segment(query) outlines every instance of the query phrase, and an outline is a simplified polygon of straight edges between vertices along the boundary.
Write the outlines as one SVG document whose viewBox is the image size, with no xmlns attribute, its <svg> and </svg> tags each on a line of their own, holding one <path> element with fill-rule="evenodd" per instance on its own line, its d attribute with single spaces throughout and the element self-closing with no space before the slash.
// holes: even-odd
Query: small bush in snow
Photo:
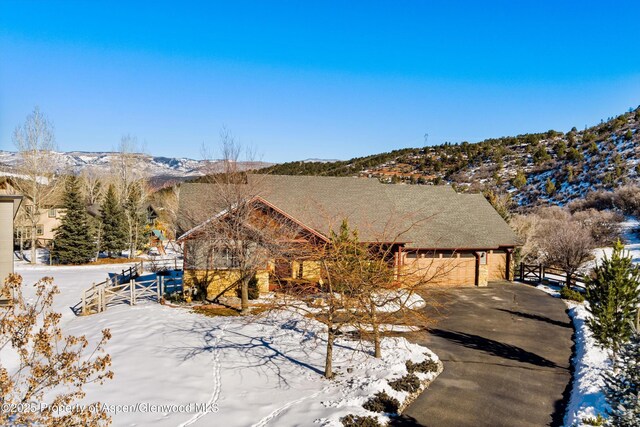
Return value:
<svg viewBox="0 0 640 427">
<path fill-rule="evenodd" d="M 575 301 L 580 303 L 584 302 L 584 298 L 583 294 L 577 291 L 573 290 L 566 286 L 563 286 L 560 291 L 560 294 L 561 298 L 568 300 Z"/>
<path fill-rule="evenodd" d="M 408 374 L 403 377 L 396 380 L 390 381 L 389 384 L 391 388 L 397 391 L 405 391 L 411 393 L 415 392 L 415 391 L 419 390 L 420 386 L 420 381 L 418 377 L 414 374 Z"/>
<path fill-rule="evenodd" d="M 361 416 L 350 414 L 340 419 L 343 426 L 348 427 L 382 427 L 377 418 L 370 416 Z"/>
<path fill-rule="evenodd" d="M 591 417 L 583 418 L 582 421 L 583 424 L 591 426 L 604 426 L 606 421 L 604 417 L 601 416 L 603 415 L 598 414 L 597 417 Z"/>
<path fill-rule="evenodd" d="M 421 362 L 417 363 L 407 359 L 406 366 L 408 373 L 420 372 L 424 373 L 435 372 L 438 370 L 438 364 L 434 361 L 428 358 Z"/>
<path fill-rule="evenodd" d="M 390 396 L 386 392 L 382 391 L 377 393 L 371 398 L 363 404 L 363 408 L 373 412 L 379 412 L 390 413 L 394 414 L 398 411 L 400 404 L 398 400 Z"/>
</svg>

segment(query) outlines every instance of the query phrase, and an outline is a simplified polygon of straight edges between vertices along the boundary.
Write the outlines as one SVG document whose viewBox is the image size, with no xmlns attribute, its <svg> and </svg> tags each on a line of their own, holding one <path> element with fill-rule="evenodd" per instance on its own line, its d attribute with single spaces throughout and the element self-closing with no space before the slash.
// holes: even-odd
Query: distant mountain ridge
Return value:
<svg viewBox="0 0 640 427">
<path fill-rule="evenodd" d="M 133 154 L 136 162 L 134 166 L 145 174 L 153 183 L 160 184 L 167 182 L 178 181 L 203 176 L 208 173 L 214 172 L 220 169 L 221 162 L 217 160 L 208 161 L 185 158 L 176 158 L 161 156 L 155 156 L 137 153 Z M 57 171 L 61 173 L 65 172 L 78 173 L 86 169 L 91 169 L 99 173 L 108 173 L 114 158 L 119 154 L 115 152 L 101 152 L 74 151 L 70 152 L 56 152 L 52 154 L 56 157 Z M 18 152 L 0 151 L 0 171 L 14 172 L 20 161 Z M 239 162 L 240 169 L 257 169 L 273 165 L 272 163 L 260 162 Z"/>
</svg>

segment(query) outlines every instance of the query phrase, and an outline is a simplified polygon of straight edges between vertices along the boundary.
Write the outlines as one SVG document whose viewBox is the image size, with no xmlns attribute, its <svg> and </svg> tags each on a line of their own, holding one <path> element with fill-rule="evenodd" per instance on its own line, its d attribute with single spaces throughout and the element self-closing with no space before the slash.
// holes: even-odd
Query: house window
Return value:
<svg viewBox="0 0 640 427">
<path fill-rule="evenodd" d="M 56 216 L 56 209 L 54 208 L 50 208 L 52 209 L 49 209 L 48 213 L 48 217 L 51 218 L 55 218 Z"/>
<path fill-rule="evenodd" d="M 219 243 L 209 242 L 203 239 L 195 239 L 186 241 L 185 252 L 186 268 L 199 270 L 222 269 L 231 269 L 240 267 L 240 258 L 237 253 L 233 250 L 233 246 L 229 248 Z M 253 249 L 253 245 L 247 245 L 244 249 L 249 254 Z"/>
<path fill-rule="evenodd" d="M 299 261 L 298 268 L 298 278 L 300 279 L 304 278 L 304 263 L 303 261 Z"/>
<path fill-rule="evenodd" d="M 36 227 L 36 233 L 39 237 L 40 236 L 44 234 L 44 228 L 42 224 L 38 224 Z"/>
<path fill-rule="evenodd" d="M 17 237 L 20 238 L 27 239 L 31 238 L 31 232 L 32 228 L 28 226 L 17 227 Z"/>
<path fill-rule="evenodd" d="M 221 269 L 237 268 L 239 265 L 239 258 L 234 251 L 227 248 L 221 248 L 219 249 L 214 249 L 212 257 L 212 263 L 214 268 Z"/>
</svg>

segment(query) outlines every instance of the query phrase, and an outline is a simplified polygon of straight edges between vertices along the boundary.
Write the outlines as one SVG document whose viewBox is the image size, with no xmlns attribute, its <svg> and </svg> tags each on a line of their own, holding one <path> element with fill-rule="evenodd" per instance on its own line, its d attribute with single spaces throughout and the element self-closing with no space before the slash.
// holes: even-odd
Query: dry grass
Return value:
<svg viewBox="0 0 640 427">
<path fill-rule="evenodd" d="M 193 312 L 199 314 L 204 315 L 210 317 L 217 317 L 221 316 L 224 317 L 239 316 L 241 315 L 239 311 L 232 308 L 221 306 L 200 306 L 192 309 Z"/>
</svg>

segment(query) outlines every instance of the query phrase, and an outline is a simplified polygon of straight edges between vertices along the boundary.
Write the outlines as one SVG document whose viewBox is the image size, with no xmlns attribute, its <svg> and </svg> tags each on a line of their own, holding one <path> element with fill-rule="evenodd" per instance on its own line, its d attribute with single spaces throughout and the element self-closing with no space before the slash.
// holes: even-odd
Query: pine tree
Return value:
<svg viewBox="0 0 640 427">
<path fill-rule="evenodd" d="M 604 380 L 605 386 L 604 391 L 607 402 L 610 406 L 608 424 L 617 427 L 640 427 L 640 335 L 636 330 L 629 342 L 621 346 L 619 354 L 614 362 L 612 371 L 604 374 Z"/>
<path fill-rule="evenodd" d="M 111 257 L 113 253 L 122 251 L 127 245 L 126 219 L 117 197 L 114 185 L 112 183 L 109 187 L 101 207 L 101 217 L 103 225 L 102 235 L 101 250 L 106 251 Z"/>
<path fill-rule="evenodd" d="M 555 193 L 556 189 L 556 187 L 553 181 L 549 178 L 547 178 L 547 180 L 545 184 L 545 190 L 548 195 L 551 196 Z"/>
<path fill-rule="evenodd" d="M 622 344 L 628 340 L 632 332 L 632 324 L 636 319 L 640 297 L 640 270 L 632 263 L 632 259 L 628 252 L 624 251 L 624 245 L 618 240 L 614 245 L 612 258 L 605 257 L 600 265 L 596 265 L 594 269 L 594 275 L 586 280 L 586 298 L 589 303 L 589 312 L 593 315 L 588 324 L 599 346 L 612 350 L 615 355 Z"/>
<path fill-rule="evenodd" d="M 524 173 L 520 168 L 517 172 L 515 177 L 512 182 L 513 186 L 519 189 L 526 185 L 526 177 Z"/>
<path fill-rule="evenodd" d="M 66 179 L 64 197 L 64 207 L 67 211 L 61 220 L 61 225 L 55 230 L 54 245 L 54 254 L 60 264 L 80 264 L 88 262 L 94 256 L 94 240 L 90 233 L 88 223 L 87 213 L 81 198 L 79 178 L 71 176 Z"/>
</svg>

